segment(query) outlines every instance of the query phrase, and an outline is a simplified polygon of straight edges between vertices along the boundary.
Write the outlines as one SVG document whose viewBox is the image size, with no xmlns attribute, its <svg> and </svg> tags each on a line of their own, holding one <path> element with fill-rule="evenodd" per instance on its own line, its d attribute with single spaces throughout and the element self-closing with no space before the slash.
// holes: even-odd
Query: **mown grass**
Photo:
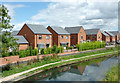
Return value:
<svg viewBox="0 0 120 83">
<path fill-rule="evenodd" d="M 3 71 L 2 74 L 3 78 L 4 77 L 17 73 L 22 72 L 26 70 L 28 70 L 32 68 L 33 68 L 47 64 L 57 62 L 64 60 L 75 58 L 79 58 L 85 56 L 92 55 L 96 54 L 110 52 L 115 51 L 118 49 L 116 48 L 112 49 L 114 48 L 109 49 L 100 51 L 99 51 L 87 53 L 78 54 L 67 56 L 60 57 L 52 59 L 53 58 L 50 59 L 49 57 L 47 61 L 47 59 L 43 60 L 45 59 L 38 61 L 40 62 L 30 63 L 29 65 L 26 63 L 20 64 L 15 66 L 11 66 L 9 71 Z M 63 63 L 67 63 L 65 64 L 72 62 L 74 62 L 86 59 L 94 58 L 97 56 L 93 56 L 89 57 L 78 59 L 65 62 L 62 62 L 57 64 L 51 65 L 47 67 L 47 66 L 41 69 L 46 69 L 50 67 L 52 67 L 58 65 L 62 65 Z M 96 55 L 99 56 L 104 56 L 110 54 L 117 54 L 115 53 L 106 53 L 108 54 Z"/>
</svg>

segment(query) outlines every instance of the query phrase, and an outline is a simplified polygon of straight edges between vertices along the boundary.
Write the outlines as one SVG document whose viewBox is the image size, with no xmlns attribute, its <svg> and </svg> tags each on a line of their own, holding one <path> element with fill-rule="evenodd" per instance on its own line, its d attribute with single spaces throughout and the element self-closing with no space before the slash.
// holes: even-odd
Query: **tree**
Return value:
<svg viewBox="0 0 120 83">
<path fill-rule="evenodd" d="M 2 39 L 2 54 L 6 53 L 6 51 L 7 53 L 10 47 L 13 51 L 15 51 L 16 52 L 18 48 L 19 45 L 18 44 L 16 41 L 18 39 L 15 39 L 12 35 L 11 37 L 11 32 L 13 28 L 13 25 L 10 25 L 10 22 L 11 18 L 8 14 L 8 12 L 9 12 L 5 6 L 0 4 L 0 17 L 1 15 L 0 22 L 0 34 L 3 30 L 5 32 L 1 34 L 1 39 L 2 37 L 1 41 Z"/>
</svg>

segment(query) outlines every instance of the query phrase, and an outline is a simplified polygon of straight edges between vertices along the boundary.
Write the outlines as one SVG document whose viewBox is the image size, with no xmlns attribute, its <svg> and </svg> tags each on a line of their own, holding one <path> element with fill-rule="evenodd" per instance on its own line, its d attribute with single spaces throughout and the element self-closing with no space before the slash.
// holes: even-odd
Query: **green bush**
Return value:
<svg viewBox="0 0 120 83">
<path fill-rule="evenodd" d="M 55 44 L 52 48 L 52 53 L 57 53 L 58 49 L 58 48 Z"/>
<path fill-rule="evenodd" d="M 25 57 L 26 57 L 26 51 L 25 50 L 21 50 L 20 52 L 19 50 L 19 56 L 20 58 Z"/>
<path fill-rule="evenodd" d="M 59 49 L 59 53 L 63 53 L 64 48 L 62 47 L 64 46 L 60 46 Z"/>
<path fill-rule="evenodd" d="M 38 55 L 38 48 L 35 48 L 34 51 L 35 51 L 35 55 Z"/>
<path fill-rule="evenodd" d="M 43 60 L 46 61 L 51 61 L 51 56 L 43 56 Z"/>
<path fill-rule="evenodd" d="M 43 48 L 42 50 L 41 48 L 41 52 L 40 50 L 41 54 L 46 54 L 46 50 Z"/>
<path fill-rule="evenodd" d="M 31 55 L 34 56 L 35 54 L 35 50 L 31 50 Z"/>
<path fill-rule="evenodd" d="M 52 53 L 52 49 L 51 48 L 47 48 L 46 50 L 46 54 L 51 54 Z"/>
<path fill-rule="evenodd" d="M 26 50 L 26 56 L 30 56 L 30 50 Z"/>
<path fill-rule="evenodd" d="M 81 43 L 77 44 L 77 47 L 78 51 L 81 51 L 81 47 L 82 47 L 82 50 L 90 50 L 94 49 L 101 48 L 105 47 L 105 42 L 104 42 L 94 41 L 96 42 L 91 42 Z M 81 46 L 81 45 L 82 45 L 83 46 Z"/>
</svg>

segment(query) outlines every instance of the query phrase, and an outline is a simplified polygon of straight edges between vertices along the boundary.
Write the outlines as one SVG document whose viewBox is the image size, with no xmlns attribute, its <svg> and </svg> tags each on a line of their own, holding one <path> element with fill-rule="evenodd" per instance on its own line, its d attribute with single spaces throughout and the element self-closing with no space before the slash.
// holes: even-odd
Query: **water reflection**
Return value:
<svg viewBox="0 0 120 83">
<path fill-rule="evenodd" d="M 25 82 L 25 80 L 29 81 L 27 80 L 32 81 L 95 81 L 95 80 L 99 81 L 99 80 L 104 78 L 105 76 L 106 71 L 107 71 L 113 66 L 111 65 L 116 65 L 118 61 L 117 57 L 113 57 L 111 58 L 104 58 L 100 59 L 87 62 L 79 63 L 74 64 L 66 66 L 53 69 L 47 70 L 38 74 L 32 76 L 28 78 L 24 79 Z"/>
</svg>

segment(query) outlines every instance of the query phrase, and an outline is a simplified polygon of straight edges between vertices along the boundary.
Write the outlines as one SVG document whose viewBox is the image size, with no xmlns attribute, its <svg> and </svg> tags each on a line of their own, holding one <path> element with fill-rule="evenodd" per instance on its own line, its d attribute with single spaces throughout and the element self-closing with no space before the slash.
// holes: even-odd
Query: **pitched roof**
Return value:
<svg viewBox="0 0 120 83">
<path fill-rule="evenodd" d="M 87 35 L 96 35 L 100 29 L 87 29 L 85 30 L 86 34 Z"/>
<path fill-rule="evenodd" d="M 107 33 L 103 32 L 102 33 L 103 35 L 108 36 L 109 36 Z"/>
<path fill-rule="evenodd" d="M 19 35 L 15 36 L 12 36 L 17 39 L 19 39 L 15 41 L 19 44 L 28 44 L 28 41 L 22 36 L 17 36 Z"/>
<path fill-rule="evenodd" d="M 19 31 L 12 31 L 11 34 L 12 36 L 16 36 L 17 35 Z"/>
<path fill-rule="evenodd" d="M 35 24 L 26 24 L 33 32 L 35 34 L 51 34 L 43 25 Z"/>
<path fill-rule="evenodd" d="M 117 36 L 118 32 L 119 31 L 108 31 L 111 33 L 116 36 Z"/>
<path fill-rule="evenodd" d="M 109 35 L 114 36 L 115 36 L 115 35 L 108 31 L 106 31 Z"/>
<path fill-rule="evenodd" d="M 64 29 L 62 27 L 56 26 L 49 26 L 58 34 L 64 34 L 69 35 L 71 33 L 69 33 Z"/>
<path fill-rule="evenodd" d="M 72 34 L 76 34 L 79 33 L 80 29 L 81 31 L 82 26 L 77 26 L 73 27 L 65 27 L 65 30 L 70 33 Z"/>
</svg>

